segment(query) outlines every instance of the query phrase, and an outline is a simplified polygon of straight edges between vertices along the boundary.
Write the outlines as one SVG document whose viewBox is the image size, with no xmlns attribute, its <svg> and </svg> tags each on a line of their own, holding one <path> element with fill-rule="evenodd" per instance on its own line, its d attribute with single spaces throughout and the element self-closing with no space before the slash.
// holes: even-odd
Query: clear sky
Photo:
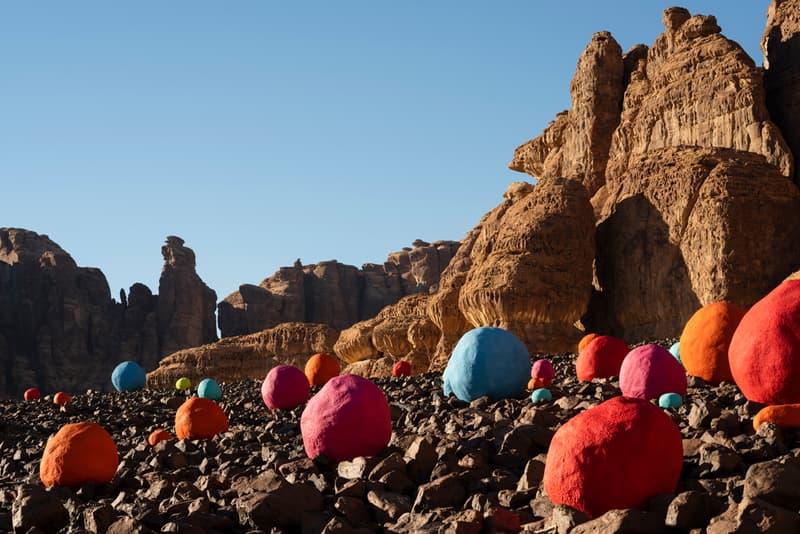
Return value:
<svg viewBox="0 0 800 534">
<path fill-rule="evenodd" d="M 506 168 L 516 146 L 539 134 L 557 112 L 569 107 L 568 87 L 579 55 L 595 31 L 610 30 L 625 50 L 637 43 L 651 44 L 661 31 L 661 11 L 672 2 L 632 0 L 616 1 L 318 1 L 147 1 L 125 2 L 56 0 L 6 3 L 0 8 L 0 226 L 24 227 L 51 236 L 82 265 L 102 268 L 113 294 L 139 280 L 155 290 L 162 263 L 160 248 L 166 235 L 180 235 L 196 252 L 200 276 L 223 298 L 243 283 L 256 283 L 299 257 L 305 263 L 334 259 L 355 265 L 379 261 L 415 240 L 462 239 L 484 213 L 499 203 L 508 183 L 526 178 Z M 738 41 L 761 64 L 758 44 L 765 22 L 768 0 L 682 2 L 692 13 L 715 14 L 724 34 Z"/>
</svg>

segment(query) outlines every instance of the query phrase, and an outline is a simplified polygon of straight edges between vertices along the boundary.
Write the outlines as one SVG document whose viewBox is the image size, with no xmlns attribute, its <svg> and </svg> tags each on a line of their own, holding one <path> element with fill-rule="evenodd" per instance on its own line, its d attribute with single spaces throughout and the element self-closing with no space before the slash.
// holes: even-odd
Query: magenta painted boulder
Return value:
<svg viewBox="0 0 800 534">
<path fill-rule="evenodd" d="M 663 393 L 676 393 L 684 397 L 687 389 L 687 377 L 684 369 L 666 348 L 653 344 L 648 344 L 636 348 L 630 351 L 623 361 L 620 371 L 619 385 L 623 395 L 647 400 L 659 398 Z"/>
<path fill-rule="evenodd" d="M 280 365 L 270 370 L 262 384 L 261 391 L 262 399 L 268 408 L 275 409 L 290 410 L 306 402 L 309 398 L 310 386 L 305 373 L 296 367 L 285 365 Z"/>
<path fill-rule="evenodd" d="M 683 462 L 682 434 L 669 415 L 646 400 L 624 397 L 616 397 L 580 413 L 561 426 L 554 435 L 547 454 L 543 479 L 544 490 L 554 504 L 564 504 L 581 510 L 592 519 L 614 509 L 642 508 L 655 495 L 676 492 Z"/>
<path fill-rule="evenodd" d="M 380 453 L 389 443 L 392 431 L 390 411 L 388 401 L 380 388 L 369 380 L 355 375 L 346 374 L 332 378 L 309 402 L 301 416 L 301 430 L 306 453 L 312 459 L 320 455 L 324 455 L 336 461 L 350 460 L 359 456 L 374 456 Z"/>
<path fill-rule="evenodd" d="M 800 279 L 786 280 L 750 308 L 739 323 L 731 339 L 728 354 L 731 373 L 737 385 L 748 400 L 769 405 L 800 404 Z"/>
<path fill-rule="evenodd" d="M 551 384 L 555 377 L 555 371 L 551 362 L 546 359 L 536 360 L 531 369 L 531 378 L 540 379 L 548 388 Z"/>
</svg>

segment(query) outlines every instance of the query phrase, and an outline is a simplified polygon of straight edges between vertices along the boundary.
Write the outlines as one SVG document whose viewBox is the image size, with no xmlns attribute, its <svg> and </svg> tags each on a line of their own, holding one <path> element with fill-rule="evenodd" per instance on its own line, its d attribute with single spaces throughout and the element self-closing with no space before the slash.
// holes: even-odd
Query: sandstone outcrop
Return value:
<svg viewBox="0 0 800 534">
<path fill-rule="evenodd" d="M 382 355 L 389 356 L 395 360 L 402 359 L 408 361 L 412 366 L 412 373 L 427 372 L 430 362 L 430 356 L 434 351 L 441 332 L 431 321 L 427 314 L 427 305 L 430 298 L 428 294 L 417 294 L 404 297 L 397 303 L 386 307 L 374 318 L 357 323 L 341 333 L 334 347 L 334 351 L 339 358 L 350 364 L 364 360 L 376 358 Z M 391 364 L 388 372 L 391 374 Z"/>
<path fill-rule="evenodd" d="M 800 65 L 797 60 L 800 55 L 800 0 L 776 0 L 769 5 L 766 28 L 761 43 L 761 47 L 764 54 L 765 82 L 767 104 L 772 119 L 781 130 L 796 159 L 800 151 Z M 794 181 L 800 186 L 800 175 L 795 166 Z"/>
<path fill-rule="evenodd" d="M 253 334 L 223 338 L 217 342 L 176 352 L 163 359 L 158 368 L 147 375 L 148 387 L 173 387 L 178 378 L 187 377 L 194 383 L 206 377 L 212 377 L 218 381 L 229 381 L 243 379 L 254 379 L 263 380 L 270 369 L 278 365 L 294 365 L 302 369 L 310 356 L 318 352 L 331 353 L 339 332 L 327 325 L 300 323 L 284 323 L 276 327 Z"/>
<path fill-rule="evenodd" d="M 128 295 L 122 292 L 120 302 L 113 300 L 105 277 L 99 269 L 78 266 L 70 255 L 46 236 L 22 229 L 0 228 L 0 361 L 3 371 L 0 375 L 0 396 L 18 396 L 26 387 L 35 386 L 45 394 L 58 390 L 74 392 L 88 388 L 109 389 L 111 369 L 122 360 L 134 360 L 147 369 L 155 368 L 159 358 L 172 348 L 160 345 L 159 324 L 169 325 L 164 332 L 201 331 L 203 324 L 213 324 L 213 307 L 206 306 L 204 316 L 180 295 L 188 282 L 200 281 L 193 269 L 182 267 L 162 277 L 162 287 L 170 288 L 177 304 L 166 317 L 160 314 L 159 298 L 142 284 L 133 284 Z M 184 347 L 194 342 L 193 338 L 176 336 L 172 342 Z M 183 254 L 195 257 L 189 248 L 181 247 Z"/>
<path fill-rule="evenodd" d="M 591 195 L 604 184 L 605 169 L 607 164 L 612 133 L 619 123 L 624 88 L 623 79 L 625 71 L 622 51 L 619 45 L 609 32 L 597 32 L 579 59 L 575 75 L 570 86 L 572 106 L 570 110 L 558 114 L 556 120 L 549 125 L 542 135 L 518 147 L 510 165 L 511 169 L 530 174 L 540 179 L 564 177 L 580 181 L 587 189 Z"/>
<path fill-rule="evenodd" d="M 416 240 L 413 247 L 390 254 L 384 265 L 364 264 L 361 269 L 332 260 L 304 266 L 297 262 L 293 267 L 284 267 L 258 285 L 243 285 L 219 304 L 219 326 L 223 337 L 246 334 L 273 327 L 281 323 L 290 321 L 327 324 L 340 331 L 360 321 L 375 317 L 385 306 L 395 303 L 405 295 L 435 291 L 442 271 L 450 261 L 461 243 L 453 241 L 439 241 L 431 243 Z"/>
</svg>

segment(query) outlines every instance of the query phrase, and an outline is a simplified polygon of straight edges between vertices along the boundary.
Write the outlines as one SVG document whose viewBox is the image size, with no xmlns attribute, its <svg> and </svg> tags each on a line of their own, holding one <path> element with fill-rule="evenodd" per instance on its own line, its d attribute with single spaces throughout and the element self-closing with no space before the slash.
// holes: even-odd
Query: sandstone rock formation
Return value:
<svg viewBox="0 0 800 534">
<path fill-rule="evenodd" d="M 153 368 L 171 346 L 161 347 L 158 324 L 168 325 L 173 345 L 194 343 L 193 339 L 179 333 L 201 330 L 203 324 L 213 324 L 213 305 L 202 317 L 199 310 L 190 309 L 194 302 L 185 300 L 181 291 L 199 280 L 193 269 L 183 267 L 172 271 L 172 266 L 166 266 L 161 287 L 170 288 L 175 302 L 167 316 L 160 315 L 159 299 L 144 285 L 135 283 L 120 304 L 113 300 L 105 277 L 99 269 L 79 267 L 68 253 L 46 236 L 22 229 L 0 228 L 0 366 L 0 396 L 19 395 L 26 387 L 37 386 L 45 395 L 59 389 L 74 392 L 88 388 L 110 389 L 110 372 L 120 360 L 135 360 L 148 370 Z M 184 255 L 195 257 L 189 248 L 180 247 Z"/>
<path fill-rule="evenodd" d="M 293 267 L 284 267 L 258 285 L 243 285 L 219 304 L 219 325 L 223 337 L 246 334 L 273 327 L 281 323 L 290 321 L 328 324 L 341 331 L 359 321 L 371 318 L 387 305 L 395 303 L 405 295 L 435 290 L 441 273 L 455 253 L 460 244 L 454 241 L 439 241 L 432 243 L 416 240 L 414 247 L 390 254 L 384 265 L 366 264 L 360 269 L 333 260 L 305 266 L 297 262 Z"/>
<path fill-rule="evenodd" d="M 374 318 L 357 323 L 348 329 L 343 331 L 334 347 L 334 351 L 339 358 L 349 363 L 376 358 L 381 355 L 390 356 L 395 360 L 402 359 L 411 362 L 413 373 L 427 372 L 430 362 L 430 356 L 434 351 L 440 335 L 439 329 L 432 323 L 427 314 L 427 304 L 430 297 L 426 294 L 417 294 L 404 297 L 395 304 L 386 307 Z M 388 372 L 391 374 L 391 364 Z"/>
<path fill-rule="evenodd" d="M 300 323 L 284 323 L 274 328 L 248 335 L 223 338 L 218 342 L 175 352 L 162 360 L 159 367 L 147 375 L 148 387 L 173 387 L 177 379 L 186 376 L 194 383 L 206 377 L 212 377 L 219 381 L 229 381 L 241 379 L 254 379 L 263 380 L 269 370 L 276 365 L 294 365 L 302 369 L 308 357 L 317 352 L 331 353 L 338 335 L 337 331 L 327 325 Z"/>
<path fill-rule="evenodd" d="M 572 106 L 570 110 L 558 114 L 556 120 L 549 125 L 542 135 L 524 144 L 516 149 L 510 168 L 540 178 L 565 177 L 581 181 L 591 195 L 603 185 L 612 133 L 619 123 L 624 88 L 623 84 L 624 68 L 622 49 L 609 32 L 600 32 L 595 34 L 579 59 L 576 72 L 570 86 Z"/>
<path fill-rule="evenodd" d="M 767 105 L 772 119 L 781 130 L 796 159 L 800 151 L 800 65 L 797 60 L 800 55 L 800 0 L 776 0 L 769 5 L 766 28 L 761 43 L 761 47 L 764 54 L 765 81 Z M 800 175 L 795 167 L 794 182 L 800 186 Z"/>
</svg>

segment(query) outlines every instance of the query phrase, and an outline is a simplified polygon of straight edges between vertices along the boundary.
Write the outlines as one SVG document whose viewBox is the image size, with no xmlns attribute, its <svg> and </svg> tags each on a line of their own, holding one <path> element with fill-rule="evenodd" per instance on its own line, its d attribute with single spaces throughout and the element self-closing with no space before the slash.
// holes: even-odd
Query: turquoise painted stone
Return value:
<svg viewBox="0 0 800 534">
<path fill-rule="evenodd" d="M 543 402 L 547 402 L 552 401 L 552 395 L 548 388 L 540 388 L 533 391 L 531 395 L 531 399 L 534 404 L 537 404 Z"/>
<path fill-rule="evenodd" d="M 493 327 L 478 327 L 464 334 L 455 347 L 443 375 L 443 389 L 445 397 L 451 393 L 463 401 L 468 402 L 487 395 L 493 400 L 519 396 L 525 390 L 531 371 L 530 357 L 524 344 L 512 333 L 504 329 Z"/>
<path fill-rule="evenodd" d="M 682 363 L 680 358 L 680 354 L 679 350 L 680 346 L 680 342 L 676 342 L 670 347 L 669 351 L 678 361 Z"/>
<path fill-rule="evenodd" d="M 675 408 L 680 407 L 683 403 L 682 397 L 676 393 L 665 393 L 659 397 L 658 403 L 660 408 Z"/>
<path fill-rule="evenodd" d="M 198 386 L 197 391 L 198 396 L 202 398 L 206 398 L 217 401 L 222 399 L 222 391 L 216 380 L 207 377 L 206 379 L 202 380 Z"/>
</svg>

